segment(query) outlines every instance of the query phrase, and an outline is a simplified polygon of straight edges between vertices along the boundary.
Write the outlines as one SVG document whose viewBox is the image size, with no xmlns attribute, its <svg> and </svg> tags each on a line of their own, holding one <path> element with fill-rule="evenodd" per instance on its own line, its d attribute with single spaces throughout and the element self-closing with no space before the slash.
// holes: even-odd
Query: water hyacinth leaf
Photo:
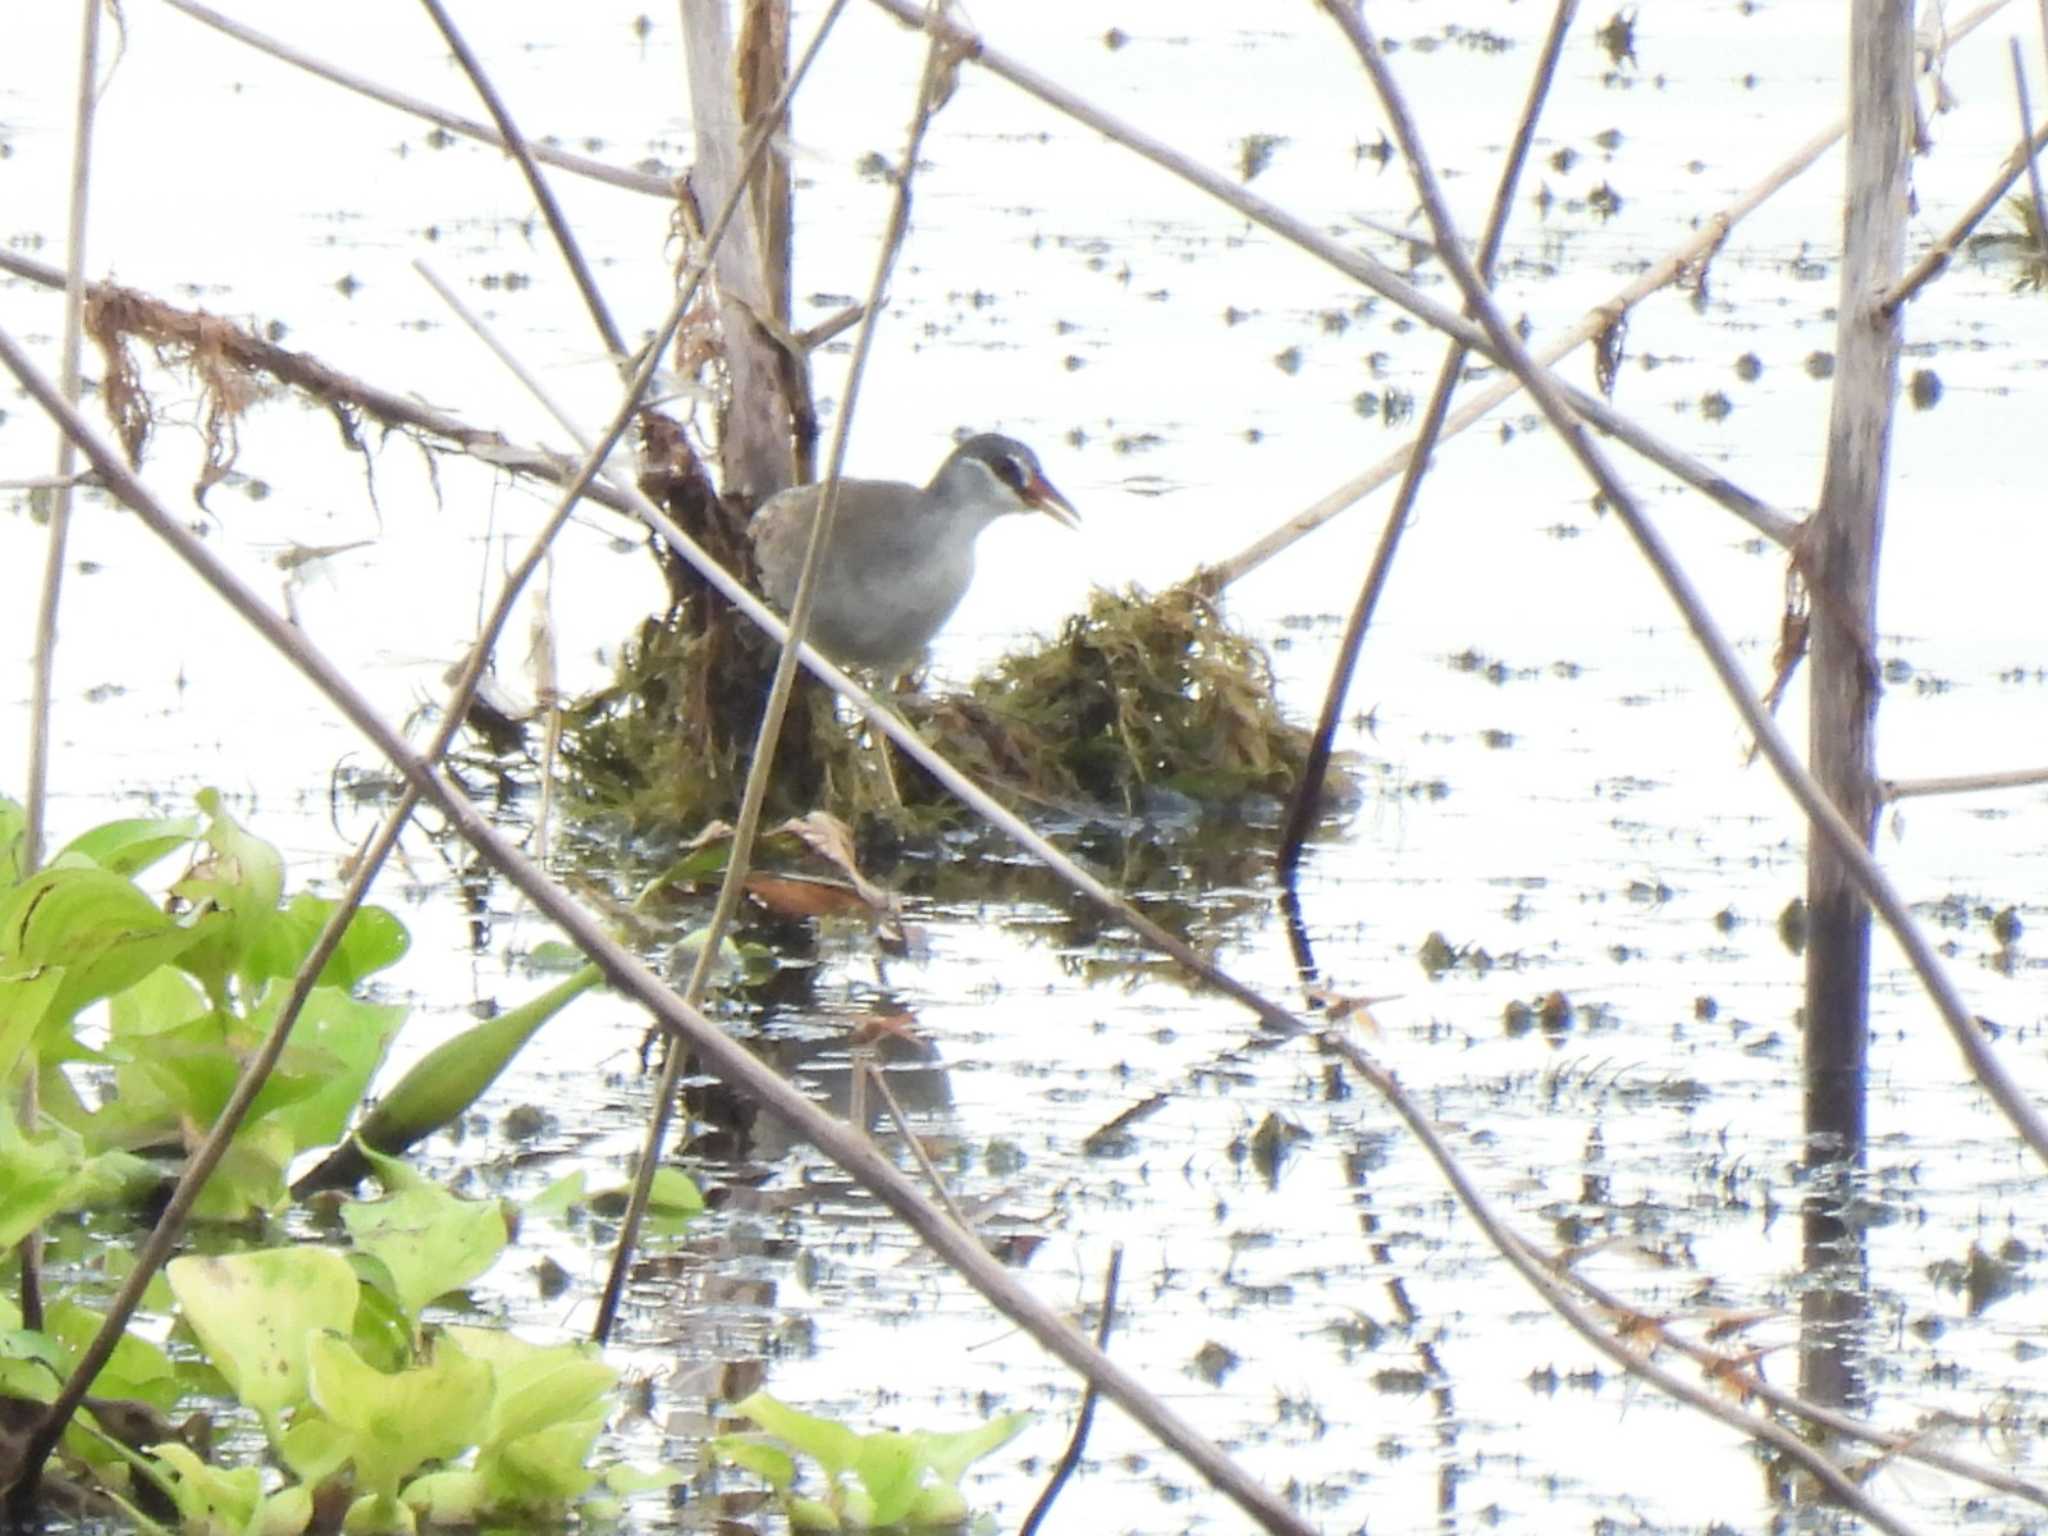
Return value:
<svg viewBox="0 0 2048 1536">
<path fill-rule="evenodd" d="M 667 1490 L 685 1483 L 685 1476 L 675 1468 L 663 1467 L 644 1468 L 616 1462 L 604 1470 L 601 1477 L 602 1484 L 612 1492 L 624 1497 Z"/>
<path fill-rule="evenodd" d="M 596 1475 L 586 1464 L 606 1419 L 602 1411 L 581 1421 L 557 1424 L 516 1438 L 485 1445 L 479 1452 L 476 1469 L 484 1483 L 487 1506 L 495 1513 L 532 1515 L 556 1513 L 596 1483 Z"/>
<path fill-rule="evenodd" d="M 580 1344 L 538 1345 L 500 1331 L 451 1325 L 443 1333 L 467 1354 L 492 1366 L 496 1387 L 489 1418 L 481 1428 L 479 1443 L 515 1438 L 561 1423 L 580 1421 L 601 1410 L 618 1377 L 618 1370 L 601 1359 L 592 1347 Z"/>
<path fill-rule="evenodd" d="M 68 843 L 49 863 L 53 865 L 80 858 L 118 875 L 134 876 L 199 837 L 205 825 L 199 818 L 189 817 L 116 820 L 91 829 Z"/>
<path fill-rule="evenodd" d="M 365 905 L 354 914 L 317 981 L 319 985 L 349 991 L 367 977 L 396 963 L 409 950 L 410 936 L 402 923 L 385 908 Z M 308 953 L 338 905 L 334 900 L 303 892 L 293 897 L 283 913 L 283 923 L 297 936 L 291 947 L 301 955 Z M 295 959 L 288 973 L 295 973 L 299 961 Z"/>
<path fill-rule="evenodd" d="M 818 1462 L 829 1484 L 836 1485 L 843 1474 L 852 1469 L 860 1452 L 860 1435 L 837 1421 L 811 1416 L 790 1407 L 764 1392 L 756 1392 L 734 1405 L 735 1411 L 801 1453 Z"/>
<path fill-rule="evenodd" d="M 219 913 L 219 921 L 206 925 L 207 939 L 187 953 L 184 962 L 216 998 L 225 996 L 228 979 L 238 977 L 251 984 L 263 978 L 290 973 L 296 962 L 291 952 L 296 937 L 277 911 L 283 892 L 284 862 L 274 847 L 246 831 L 225 812 L 217 790 L 206 789 L 195 798 L 210 819 L 203 838 L 211 852 L 171 889 L 197 911 Z"/>
<path fill-rule="evenodd" d="M 998 1416 L 979 1426 L 962 1431 L 926 1433 L 920 1436 L 928 1464 L 942 1483 L 948 1486 L 956 1486 L 969 1466 L 1004 1446 L 1034 1420 L 1030 1412 L 1015 1412 Z"/>
<path fill-rule="evenodd" d="M 917 1436 L 885 1430 L 860 1437 L 854 1470 L 872 1502 L 865 1524 L 888 1527 L 900 1523 L 908 1514 L 921 1489 L 927 1463 Z"/>
<path fill-rule="evenodd" d="M 77 1189 L 85 1161 L 83 1145 L 75 1134 L 61 1129 L 36 1137 L 22 1135 L 12 1113 L 0 1113 L 0 1248 L 11 1248 L 42 1225 L 48 1218 L 69 1205 Z"/>
<path fill-rule="evenodd" d="M 185 1318 L 240 1401 L 263 1417 L 275 1440 L 278 1415 L 307 1400 L 309 1341 L 329 1330 L 347 1331 L 355 1311 L 359 1284 L 343 1256 L 329 1249 L 297 1246 L 225 1256 L 186 1256 L 167 1265 L 167 1278 Z"/>
<path fill-rule="evenodd" d="M 379 1261 L 391 1279 L 393 1299 L 414 1326 L 423 1308 L 435 1298 L 458 1289 L 487 1272 L 505 1248 L 509 1235 L 502 1211 L 495 1201 L 462 1201 L 439 1186 L 416 1177 L 404 1164 L 379 1157 L 372 1160 L 378 1175 L 392 1193 L 377 1201 L 351 1201 L 342 1207 L 341 1216 L 356 1246 Z"/>
<path fill-rule="evenodd" d="M 206 924 L 184 927 L 165 915 L 148 896 L 124 878 L 88 865 L 47 868 L 0 896 L 0 969 L 22 976 L 40 967 L 62 967 L 64 982 L 44 1015 L 43 1034 L 62 1029 L 87 1005 L 128 988 L 157 967 L 183 959 L 205 935 Z"/>
<path fill-rule="evenodd" d="M 97 1396 L 138 1400 L 168 1413 L 184 1394 L 170 1356 L 157 1344 L 130 1329 L 123 1332 L 107 1362 L 90 1385 Z M 101 1315 L 75 1301 L 61 1298 L 53 1300 L 46 1310 L 45 1327 L 50 1339 L 63 1352 L 63 1373 L 67 1374 L 97 1335 L 103 1322 Z"/>
<path fill-rule="evenodd" d="M 0 1081 L 12 1081 L 17 1068 L 29 1053 L 64 983 L 63 967 L 50 967 L 22 976 L 0 976 Z"/>
<path fill-rule="evenodd" d="M 227 1469 L 212 1467 L 184 1445 L 173 1441 L 151 1447 L 151 1454 L 169 1473 L 168 1490 L 185 1531 L 207 1532 L 211 1536 L 244 1536 L 254 1528 L 263 1499 L 261 1469 L 252 1466 Z"/>
<path fill-rule="evenodd" d="M 401 1497 L 407 1508 L 429 1526 L 476 1526 L 487 1511 L 484 1480 L 473 1470 L 456 1468 L 422 1474 L 405 1485 Z"/>
<path fill-rule="evenodd" d="M 334 987 L 320 986 L 308 996 L 272 1079 L 281 1083 L 275 1096 L 267 1085 L 252 1112 L 270 1116 L 289 1129 L 297 1150 L 326 1145 L 340 1139 L 409 1011 L 405 1006 L 365 1003 Z M 266 1035 L 289 992 L 282 982 L 272 985 L 249 1017 L 248 1029 Z"/>
<path fill-rule="evenodd" d="M 25 810 L 18 801 L 0 795 L 0 884 L 11 884 L 20 878 L 22 862 L 21 849 L 25 834 L 26 821 Z"/>
<path fill-rule="evenodd" d="M 308 1395 L 323 1417 L 341 1432 L 359 1485 L 377 1500 L 376 1514 L 350 1518 L 374 1522 L 398 1514 L 396 1496 L 403 1478 L 427 1462 L 451 1458 L 469 1448 L 490 1405 L 494 1385 L 490 1365 L 470 1358 L 448 1338 L 437 1339 L 425 1363 L 387 1375 L 364 1362 L 341 1333 L 321 1332 L 306 1343 Z"/>
<path fill-rule="evenodd" d="M 711 1451 L 718 1460 L 759 1477 L 778 1495 L 786 1495 L 793 1486 L 796 1474 L 795 1459 L 781 1446 L 758 1434 L 734 1434 L 719 1437 L 711 1442 Z"/>
</svg>

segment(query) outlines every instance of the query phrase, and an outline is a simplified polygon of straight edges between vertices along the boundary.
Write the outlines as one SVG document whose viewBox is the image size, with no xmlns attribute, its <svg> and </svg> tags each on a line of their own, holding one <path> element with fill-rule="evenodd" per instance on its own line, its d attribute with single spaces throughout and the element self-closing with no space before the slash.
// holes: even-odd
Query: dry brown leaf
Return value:
<svg viewBox="0 0 2048 1536">
<path fill-rule="evenodd" d="M 808 918 L 856 913 L 867 916 L 871 909 L 861 893 L 843 883 L 807 877 L 756 872 L 745 877 L 745 890 L 762 906 L 777 916 L 792 918 Z"/>
</svg>

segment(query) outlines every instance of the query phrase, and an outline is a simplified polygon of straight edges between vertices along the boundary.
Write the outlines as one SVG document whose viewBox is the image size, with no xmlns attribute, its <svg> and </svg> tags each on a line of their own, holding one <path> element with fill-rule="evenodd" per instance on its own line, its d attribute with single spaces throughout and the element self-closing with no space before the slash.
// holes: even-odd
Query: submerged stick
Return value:
<svg viewBox="0 0 2048 1536">
<path fill-rule="evenodd" d="M 1301 775 L 1290 797 L 1279 846 L 1278 867 L 1285 876 L 1295 871 L 1321 796 L 1338 722 L 1364 638 L 1390 570 L 1469 353 L 1461 342 L 1450 342 L 1420 426 L 1410 446 L 1406 470 L 1341 640 L 1318 722 Z M 1519 179 L 1578 0 L 1559 0 L 1509 149 L 1483 232 L 1475 266 L 1489 284 Z"/>
</svg>

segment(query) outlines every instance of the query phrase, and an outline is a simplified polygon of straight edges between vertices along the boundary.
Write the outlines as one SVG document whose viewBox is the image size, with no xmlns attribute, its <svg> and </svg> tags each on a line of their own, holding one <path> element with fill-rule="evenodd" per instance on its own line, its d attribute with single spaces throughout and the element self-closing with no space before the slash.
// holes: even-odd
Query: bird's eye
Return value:
<svg viewBox="0 0 2048 1536">
<path fill-rule="evenodd" d="M 1019 458 L 1013 455 L 1005 455 L 1000 462 L 998 474 L 1003 481 L 1017 491 L 1021 492 L 1025 490 L 1032 478 L 1028 466 Z"/>
</svg>

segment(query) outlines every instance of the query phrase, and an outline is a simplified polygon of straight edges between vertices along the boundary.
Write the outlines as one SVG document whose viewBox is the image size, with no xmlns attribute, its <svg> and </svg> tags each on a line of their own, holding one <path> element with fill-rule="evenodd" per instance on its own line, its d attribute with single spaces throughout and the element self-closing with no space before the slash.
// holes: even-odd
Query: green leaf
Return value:
<svg viewBox="0 0 2048 1536">
<path fill-rule="evenodd" d="M 487 1421 L 480 1428 L 477 1442 L 484 1445 L 521 1436 L 565 1422 L 581 1421 L 600 1407 L 618 1380 L 618 1370 L 603 1361 L 593 1347 L 583 1344 L 537 1345 L 500 1330 L 450 1325 L 442 1333 L 471 1357 L 485 1362 L 493 1368 L 496 1390 Z"/>
<path fill-rule="evenodd" d="M 46 968 L 17 976 L 0 976 L 0 1082 L 13 1082 L 18 1067 L 30 1051 L 63 986 L 66 971 L 60 966 Z"/>
<path fill-rule="evenodd" d="M 916 1436 L 885 1431 L 861 1436 L 854 1469 L 873 1504 L 864 1523 L 877 1526 L 891 1526 L 900 1523 L 909 1510 L 920 1489 L 926 1462 Z"/>
<path fill-rule="evenodd" d="M 928 1432 L 921 1435 L 926 1460 L 939 1479 L 946 1485 L 956 1485 L 969 1466 L 1005 1445 L 1033 1421 L 1034 1415 L 1028 1412 L 1016 1412 L 996 1417 L 979 1426 L 958 1432 Z"/>
<path fill-rule="evenodd" d="M 406 1484 L 401 1496 L 404 1503 L 429 1526 L 476 1526 L 487 1509 L 483 1480 L 472 1470 L 459 1468 L 423 1474 Z"/>
<path fill-rule="evenodd" d="M 120 875 L 133 877 L 194 840 L 203 831 L 204 823 L 195 817 L 125 819 L 102 824 L 73 839 L 49 863 L 56 864 L 72 857 L 88 860 L 101 868 Z"/>
<path fill-rule="evenodd" d="M 153 970 L 182 957 L 204 936 L 203 927 L 178 925 L 127 879 L 89 865 L 48 867 L 0 896 L 0 970 L 21 977 L 45 966 L 64 970 L 63 985 L 44 1016 L 44 1034 L 63 1028 L 88 1004 L 126 989 Z"/>
<path fill-rule="evenodd" d="M 341 1215 L 355 1245 L 381 1262 L 390 1276 L 396 1303 L 414 1326 L 427 1303 L 478 1278 L 489 1270 L 510 1240 L 503 1213 L 496 1201 L 462 1201 L 437 1185 L 410 1178 L 404 1164 L 371 1155 L 380 1178 L 397 1191 L 378 1201 L 351 1201 L 342 1207 Z"/>
<path fill-rule="evenodd" d="M 36 1137 L 22 1135 L 11 1111 L 0 1111 L 0 1249 L 10 1249 L 54 1214 L 69 1206 L 78 1188 L 84 1163 L 83 1147 L 77 1135 L 61 1128 Z"/>
<path fill-rule="evenodd" d="M 815 1417 L 789 1407 L 765 1392 L 757 1391 L 733 1406 L 736 1411 L 798 1451 L 818 1462 L 829 1484 L 836 1485 L 841 1475 L 853 1467 L 860 1451 L 860 1435 L 836 1421 Z"/>
<path fill-rule="evenodd" d="M 206 789 L 196 799 L 210 819 L 204 837 L 213 852 L 171 889 L 195 909 L 216 919 L 205 925 L 206 937 L 183 957 L 183 964 L 203 981 L 212 997 L 225 998 L 229 979 L 240 977 L 248 984 L 291 972 L 303 950 L 296 933 L 277 911 L 283 888 L 283 860 L 274 847 L 247 832 L 226 813 L 217 790 Z"/>
<path fill-rule="evenodd" d="M 344 1432 L 359 1484 L 383 1504 L 395 1504 L 401 1480 L 427 1462 L 453 1457 L 472 1445 L 474 1429 L 490 1408 L 494 1385 L 490 1365 L 467 1356 L 452 1340 L 442 1337 L 424 1364 L 391 1375 L 380 1372 L 363 1362 L 343 1336 L 324 1331 L 307 1342 L 308 1393 L 324 1418 Z"/>
<path fill-rule="evenodd" d="M 219 1257 L 180 1257 L 166 1266 L 169 1282 L 185 1317 L 239 1399 L 262 1416 L 275 1441 L 280 1414 L 308 1400 L 309 1343 L 325 1330 L 347 1330 L 355 1310 L 358 1284 L 344 1257 L 328 1248 L 294 1247 Z"/>
<path fill-rule="evenodd" d="M 758 1434 L 731 1434 L 715 1438 L 709 1445 L 715 1459 L 749 1472 L 762 1479 L 778 1494 L 787 1494 L 794 1484 L 796 1475 L 795 1461 L 787 1451 Z"/>
<path fill-rule="evenodd" d="M 0 886 L 10 885 L 20 878 L 22 863 L 22 846 L 26 825 L 25 809 L 16 801 L 0 795 Z"/>
<path fill-rule="evenodd" d="M 183 1393 L 170 1357 L 161 1347 L 130 1328 L 123 1332 L 107 1362 L 90 1386 L 98 1396 L 140 1400 L 166 1412 L 174 1407 Z M 63 1370 L 67 1376 L 103 1326 L 104 1317 L 72 1300 L 61 1298 L 49 1303 L 45 1321 L 48 1334 L 63 1351 Z"/>
</svg>

